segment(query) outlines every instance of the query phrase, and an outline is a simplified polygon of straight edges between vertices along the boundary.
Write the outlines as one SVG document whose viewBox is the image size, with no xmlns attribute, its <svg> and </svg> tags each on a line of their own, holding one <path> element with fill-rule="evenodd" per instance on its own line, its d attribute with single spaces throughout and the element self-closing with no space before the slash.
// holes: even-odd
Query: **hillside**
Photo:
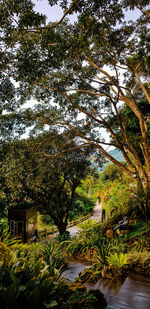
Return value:
<svg viewBox="0 0 150 309">
<path fill-rule="evenodd" d="M 122 151 L 117 150 L 119 149 L 114 149 L 110 151 L 109 150 L 109 154 L 113 157 L 118 161 L 121 162 L 121 161 L 125 161 L 125 160 L 121 152 Z M 111 163 L 107 158 L 106 164 L 105 162 L 100 170 L 101 171 L 103 171 L 105 169 L 106 165 L 109 165 L 107 164 Z"/>
<path fill-rule="evenodd" d="M 121 152 L 121 151 L 118 150 L 118 149 L 114 149 L 110 151 L 109 154 L 117 160 L 121 162 L 121 161 L 125 161 L 125 160 Z"/>
</svg>

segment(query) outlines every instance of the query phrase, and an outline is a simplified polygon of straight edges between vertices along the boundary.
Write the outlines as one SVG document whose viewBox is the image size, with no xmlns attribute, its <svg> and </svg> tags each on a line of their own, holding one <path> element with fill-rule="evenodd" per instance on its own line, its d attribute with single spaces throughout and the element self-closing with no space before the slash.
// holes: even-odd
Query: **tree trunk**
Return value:
<svg viewBox="0 0 150 309">
<path fill-rule="evenodd" d="M 66 232 L 66 230 L 67 224 L 62 221 L 63 222 L 55 222 L 56 225 L 58 229 L 59 233 L 59 235 L 61 235 Z"/>
<path fill-rule="evenodd" d="M 149 201 L 150 203 L 148 196 L 147 197 L 145 202 L 146 216 L 146 225 L 148 225 L 149 219 Z"/>
<path fill-rule="evenodd" d="M 141 202 L 141 207 L 144 213 L 145 217 L 145 222 L 148 227 L 149 217 L 149 206 L 148 208 L 149 204 L 149 199 L 147 199 L 146 198 L 145 203 Z"/>
<path fill-rule="evenodd" d="M 52 212 L 47 212 L 53 220 L 55 225 L 57 226 L 59 233 L 59 235 L 61 235 L 66 232 L 67 222 L 66 220 L 64 223 L 64 216 L 61 217 L 60 215 L 56 217 Z"/>
</svg>

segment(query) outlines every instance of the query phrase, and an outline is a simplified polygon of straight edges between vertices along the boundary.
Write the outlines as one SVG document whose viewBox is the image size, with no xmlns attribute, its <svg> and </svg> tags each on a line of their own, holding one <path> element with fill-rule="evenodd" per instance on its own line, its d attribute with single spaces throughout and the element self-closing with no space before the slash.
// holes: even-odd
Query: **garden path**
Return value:
<svg viewBox="0 0 150 309">
<path fill-rule="evenodd" d="M 93 214 L 90 218 L 93 220 L 97 221 L 97 222 L 101 221 L 102 215 L 102 211 L 103 205 L 101 203 L 97 203 L 95 207 L 94 208 Z M 81 230 L 79 227 L 79 226 L 76 225 L 68 228 L 67 227 L 67 231 L 69 231 L 71 236 L 75 237 Z M 57 233 L 50 235 L 46 237 L 40 241 L 42 243 L 46 241 L 48 241 L 57 236 L 58 236 L 58 231 Z"/>
<path fill-rule="evenodd" d="M 93 215 L 89 218 L 91 219 L 98 222 L 101 221 L 102 215 L 102 211 L 103 205 L 101 203 L 97 203 L 95 207 L 94 208 Z M 81 228 L 78 228 L 80 227 L 76 225 L 68 228 L 67 227 L 67 231 L 69 231 L 71 236 L 75 237 L 81 230 Z"/>
</svg>

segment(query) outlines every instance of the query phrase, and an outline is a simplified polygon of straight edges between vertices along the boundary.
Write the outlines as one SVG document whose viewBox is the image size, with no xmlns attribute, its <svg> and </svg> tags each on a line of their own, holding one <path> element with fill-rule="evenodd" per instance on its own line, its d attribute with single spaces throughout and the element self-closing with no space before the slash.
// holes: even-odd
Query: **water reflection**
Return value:
<svg viewBox="0 0 150 309">
<path fill-rule="evenodd" d="M 102 278 L 98 280 L 98 281 L 94 286 L 92 283 L 88 282 L 85 283 L 86 288 L 95 290 L 97 289 L 101 291 L 104 295 L 107 301 L 108 304 L 116 294 L 117 296 L 117 294 L 121 288 L 125 280 L 125 277 L 116 277 L 111 280 L 109 279 L 102 279 Z"/>
</svg>

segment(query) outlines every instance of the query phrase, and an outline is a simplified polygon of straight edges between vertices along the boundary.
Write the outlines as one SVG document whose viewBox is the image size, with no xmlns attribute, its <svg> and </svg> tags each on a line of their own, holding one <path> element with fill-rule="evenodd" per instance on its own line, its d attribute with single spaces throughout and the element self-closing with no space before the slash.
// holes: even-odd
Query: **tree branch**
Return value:
<svg viewBox="0 0 150 309">
<path fill-rule="evenodd" d="M 22 28 L 24 29 L 19 29 L 19 31 L 33 32 L 37 32 L 35 31 L 39 32 L 39 31 L 41 32 L 43 30 L 47 30 L 57 27 L 64 19 L 67 15 L 71 13 L 73 6 L 73 2 L 67 10 L 66 10 L 61 18 L 58 22 L 55 22 L 47 26 L 41 27 L 39 27 L 27 29 Z"/>
<path fill-rule="evenodd" d="M 147 91 L 142 82 L 137 72 L 135 70 L 135 75 L 140 86 L 149 104 L 150 104 L 150 96 L 149 96 Z"/>
</svg>

